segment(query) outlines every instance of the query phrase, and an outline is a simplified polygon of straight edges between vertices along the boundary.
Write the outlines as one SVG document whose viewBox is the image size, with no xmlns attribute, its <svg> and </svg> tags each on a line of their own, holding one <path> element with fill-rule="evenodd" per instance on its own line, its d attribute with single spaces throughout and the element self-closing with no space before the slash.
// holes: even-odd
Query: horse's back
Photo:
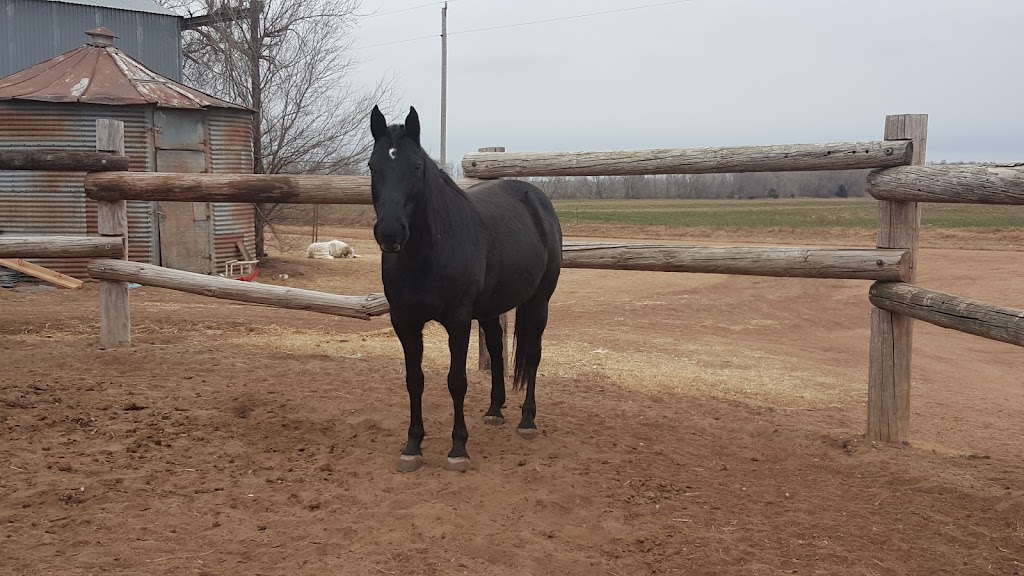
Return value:
<svg viewBox="0 0 1024 576">
<path fill-rule="evenodd" d="M 488 240 L 487 257 L 488 261 L 485 293 L 501 295 L 494 302 L 503 301 L 503 310 L 486 309 L 483 314 L 504 312 L 536 294 L 548 298 L 555 289 L 561 265 L 562 234 L 557 215 L 551 202 L 540 189 L 529 183 L 516 180 L 495 180 L 470 187 L 466 192 L 480 216 Z"/>
<path fill-rule="evenodd" d="M 527 182 L 516 180 L 494 180 L 470 187 L 466 192 L 492 236 L 502 240 L 505 244 L 538 240 L 546 250 L 557 246 L 557 254 L 561 254 L 561 229 L 554 207 L 545 194 L 537 187 Z M 514 245 L 520 249 L 525 246 Z"/>
</svg>

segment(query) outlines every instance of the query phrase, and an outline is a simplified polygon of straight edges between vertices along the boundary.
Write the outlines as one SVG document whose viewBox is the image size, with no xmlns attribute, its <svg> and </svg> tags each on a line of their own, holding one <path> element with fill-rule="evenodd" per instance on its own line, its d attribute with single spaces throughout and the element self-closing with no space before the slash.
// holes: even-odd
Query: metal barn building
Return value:
<svg viewBox="0 0 1024 576">
<path fill-rule="evenodd" d="M 102 118 L 121 120 L 125 126 L 125 146 L 132 171 L 238 173 L 252 173 L 252 110 L 204 94 L 153 72 L 114 45 L 115 35 L 107 29 L 89 30 L 90 42 L 0 80 L 0 148 L 95 150 L 95 120 Z M 255 245 L 252 205 L 245 204 L 133 201 L 129 203 L 129 259 L 199 273 L 219 273 L 227 260 L 240 259 L 239 241 L 252 255 Z M 0 171 L 0 234 L 23 235 L 75 235 L 96 234 L 96 202 L 85 198 L 82 173 L 27 171 Z M 40 262 L 56 271 L 79 277 L 87 276 L 84 258 Z"/>
<path fill-rule="evenodd" d="M 4 77 L 80 46 L 82 31 L 102 27 L 117 31 L 120 36 L 119 46 L 147 67 L 163 76 L 177 81 L 181 81 L 182 59 L 180 36 L 183 18 L 152 0 L 0 0 L 0 77 Z"/>
</svg>

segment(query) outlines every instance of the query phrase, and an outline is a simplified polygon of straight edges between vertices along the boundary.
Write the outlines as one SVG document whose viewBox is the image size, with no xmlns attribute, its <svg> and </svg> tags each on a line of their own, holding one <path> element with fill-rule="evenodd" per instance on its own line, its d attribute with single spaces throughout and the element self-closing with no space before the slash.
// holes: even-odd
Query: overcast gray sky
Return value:
<svg viewBox="0 0 1024 576">
<path fill-rule="evenodd" d="M 808 143 L 881 139 L 885 114 L 929 113 L 928 160 L 1024 161 L 1024 0 L 698 0 L 607 15 L 468 34 L 459 31 L 652 4 L 663 0 L 452 0 L 449 5 L 448 161 L 484 146 L 505 146 L 510 151 L 561 151 Z M 396 78 L 402 107 L 416 106 L 423 126 L 422 144 L 436 159 L 440 153 L 440 39 L 434 38 L 387 46 L 364 46 L 440 33 L 440 5 L 403 12 L 360 19 L 355 43 L 361 64 L 355 82 L 370 85 L 389 73 Z M 364 0 L 363 12 L 386 12 L 426 4 L 431 0 Z"/>
</svg>

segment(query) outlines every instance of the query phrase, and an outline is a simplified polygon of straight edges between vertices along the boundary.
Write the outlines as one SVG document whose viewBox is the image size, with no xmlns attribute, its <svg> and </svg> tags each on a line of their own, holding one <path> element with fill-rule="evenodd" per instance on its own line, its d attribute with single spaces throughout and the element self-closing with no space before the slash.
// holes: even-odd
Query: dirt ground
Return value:
<svg viewBox="0 0 1024 576">
<path fill-rule="evenodd" d="M 132 290 L 133 349 L 99 351 L 96 283 L 77 291 L 0 291 L 0 574 L 304 575 L 309 574 L 635 575 L 640 574 L 864 574 L 1024 574 L 1024 356 L 1019 348 L 916 323 L 911 444 L 899 447 L 875 446 L 864 440 L 869 306 L 866 282 L 736 277 L 711 275 L 565 270 L 553 303 L 538 394 L 540 437 L 528 443 L 513 432 L 521 396 L 510 395 L 504 428 L 486 428 L 487 374 L 471 369 L 467 412 L 474 469 L 464 474 L 441 470 L 450 440 L 451 406 L 445 383 L 447 355 L 441 330 L 428 329 L 425 467 L 412 475 L 394 471 L 409 417 L 399 345 L 385 316 L 369 322 L 246 305 L 145 287 Z M 923 286 L 1024 309 L 1024 246 L 1010 238 L 961 233 L 954 239 L 925 235 L 918 282 Z M 362 258 L 324 262 L 280 255 L 263 267 L 260 281 L 351 294 L 380 291 L 379 257 L 366 230 L 327 229 L 320 237 L 350 240 Z M 862 240 L 808 230 L 777 233 L 778 241 L 831 244 Z M 717 234 L 703 240 L 768 242 L 772 239 Z M 571 234 L 609 234 L 609 229 L 574 227 Z"/>
</svg>

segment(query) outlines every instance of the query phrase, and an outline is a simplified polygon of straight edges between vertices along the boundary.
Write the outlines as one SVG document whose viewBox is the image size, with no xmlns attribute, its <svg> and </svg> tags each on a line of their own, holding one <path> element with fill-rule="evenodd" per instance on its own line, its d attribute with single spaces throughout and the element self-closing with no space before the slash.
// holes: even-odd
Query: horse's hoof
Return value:
<svg viewBox="0 0 1024 576">
<path fill-rule="evenodd" d="M 503 416 L 484 415 L 484 423 L 491 426 L 501 426 L 506 422 Z"/>
<path fill-rule="evenodd" d="M 424 460 L 422 455 L 401 455 L 397 467 L 398 471 L 407 473 L 416 471 L 423 465 Z"/>
<path fill-rule="evenodd" d="M 445 470 L 456 472 L 465 472 L 471 469 L 471 460 L 467 457 L 462 457 L 454 458 L 448 457 L 445 466 Z"/>
<path fill-rule="evenodd" d="M 524 439 L 528 440 L 532 440 L 538 436 L 538 430 L 535 428 L 518 428 L 517 431 L 520 436 Z"/>
</svg>

